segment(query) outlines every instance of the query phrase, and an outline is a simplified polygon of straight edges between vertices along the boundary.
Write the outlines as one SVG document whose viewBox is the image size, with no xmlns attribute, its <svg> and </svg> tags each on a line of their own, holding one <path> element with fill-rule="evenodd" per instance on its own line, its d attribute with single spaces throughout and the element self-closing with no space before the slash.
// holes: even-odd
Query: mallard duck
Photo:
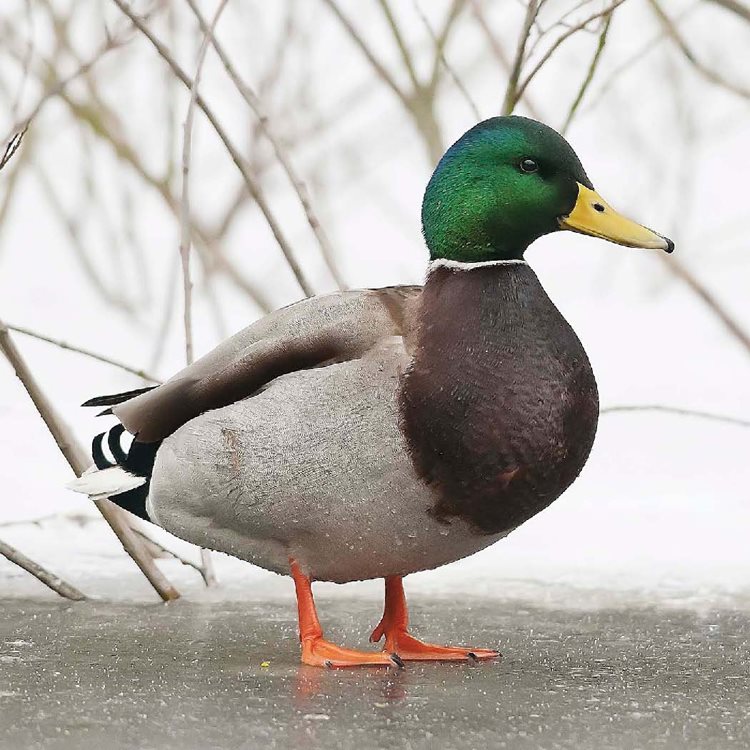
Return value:
<svg viewBox="0 0 750 750">
<path fill-rule="evenodd" d="M 158 387 L 91 399 L 86 405 L 103 405 L 120 421 L 108 438 L 115 464 L 104 457 L 101 434 L 93 442 L 94 469 L 72 485 L 89 496 L 104 497 L 196 545 L 227 553 L 295 580 L 303 663 L 316 666 L 386 665 L 405 660 L 493 659 L 497 650 L 427 644 L 410 635 L 402 577 L 464 558 L 498 541 L 556 500 L 580 473 L 592 446 L 599 416 L 596 381 L 581 342 L 547 295 L 523 254 L 539 236 L 565 229 L 636 247 L 673 251 L 672 241 L 620 215 L 598 195 L 571 146 L 556 131 L 534 120 L 513 116 L 487 119 L 469 130 L 443 155 L 426 188 L 422 211 L 423 233 L 431 257 L 424 285 L 348 291 L 310 298 L 273 312 L 235 335 Z M 311 581 L 345 582 L 384 578 L 386 607 L 370 641 L 385 640 L 383 652 L 344 648 L 325 640 L 312 596 Z M 123 429 L 135 436 L 127 453 L 119 446 Z"/>
</svg>

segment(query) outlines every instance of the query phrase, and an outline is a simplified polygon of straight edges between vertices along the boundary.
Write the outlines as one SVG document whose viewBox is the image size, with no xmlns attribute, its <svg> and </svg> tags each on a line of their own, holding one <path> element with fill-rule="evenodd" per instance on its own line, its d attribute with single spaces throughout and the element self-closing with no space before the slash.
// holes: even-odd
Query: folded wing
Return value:
<svg viewBox="0 0 750 750">
<path fill-rule="evenodd" d="M 206 355 L 181 371 L 162 385 L 113 406 L 112 411 L 130 433 L 137 435 L 140 443 L 159 442 L 191 419 L 206 411 L 228 405 L 251 395 L 275 378 L 291 372 L 359 358 L 387 336 L 402 336 L 408 345 L 413 330 L 422 288 L 418 286 L 399 286 L 380 289 L 345 292 L 307 299 L 272 313 L 231 337 Z"/>
</svg>

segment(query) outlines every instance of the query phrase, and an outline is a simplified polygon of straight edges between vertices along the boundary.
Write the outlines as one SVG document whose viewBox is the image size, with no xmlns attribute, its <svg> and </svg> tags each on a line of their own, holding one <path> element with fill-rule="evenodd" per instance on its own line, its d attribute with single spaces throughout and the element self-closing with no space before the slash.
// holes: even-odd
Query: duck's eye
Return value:
<svg viewBox="0 0 750 750">
<path fill-rule="evenodd" d="M 521 171 L 528 173 L 532 173 L 538 171 L 539 167 L 537 162 L 532 159 L 528 158 L 521 159 L 520 166 Z"/>
</svg>

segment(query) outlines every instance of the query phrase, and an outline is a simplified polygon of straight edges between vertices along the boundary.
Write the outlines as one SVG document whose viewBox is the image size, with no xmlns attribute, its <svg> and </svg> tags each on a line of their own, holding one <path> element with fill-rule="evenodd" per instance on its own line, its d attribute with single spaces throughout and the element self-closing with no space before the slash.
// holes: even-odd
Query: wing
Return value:
<svg viewBox="0 0 750 750">
<path fill-rule="evenodd" d="M 112 410 L 128 431 L 137 435 L 140 443 L 160 441 L 191 419 L 206 411 L 228 405 L 251 395 L 273 379 L 291 372 L 359 358 L 385 337 L 401 336 L 405 339 L 407 348 L 416 324 L 416 314 L 422 290 L 421 286 L 398 286 L 372 290 L 349 291 L 307 299 L 276 311 L 239 332 L 160 386 L 113 406 Z"/>
</svg>

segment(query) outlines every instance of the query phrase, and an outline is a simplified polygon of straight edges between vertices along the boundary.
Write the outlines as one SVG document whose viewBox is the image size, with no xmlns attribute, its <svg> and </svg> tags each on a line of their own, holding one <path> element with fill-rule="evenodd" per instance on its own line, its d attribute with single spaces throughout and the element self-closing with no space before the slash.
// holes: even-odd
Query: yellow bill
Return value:
<svg viewBox="0 0 750 750">
<path fill-rule="evenodd" d="M 608 240 L 621 245 L 640 248 L 661 249 L 671 254 L 675 244 L 669 239 L 621 215 L 605 202 L 597 192 L 578 183 L 579 192 L 576 203 L 570 214 L 560 219 L 560 228 Z"/>
</svg>

